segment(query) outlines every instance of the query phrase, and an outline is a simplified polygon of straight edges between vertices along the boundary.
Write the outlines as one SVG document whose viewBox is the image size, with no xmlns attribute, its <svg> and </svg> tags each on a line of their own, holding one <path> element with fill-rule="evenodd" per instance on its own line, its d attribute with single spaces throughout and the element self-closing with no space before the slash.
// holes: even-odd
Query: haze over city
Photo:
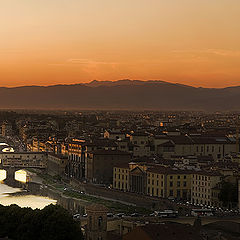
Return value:
<svg viewBox="0 0 240 240">
<path fill-rule="evenodd" d="M 0 86 L 9 86 L 68 84 L 88 82 L 95 79 L 100 80 L 138 79 L 143 80 L 151 79 L 204 87 L 222 87 L 240 85 L 240 50 L 239 46 L 240 36 L 239 14 L 240 2 L 236 0 L 218 0 L 204 1 L 185 0 L 181 1 L 175 0 L 168 1 L 142 0 L 121 1 L 101 0 L 79 1 L 75 0 L 49 1 L 21 0 L 2 0 L 1 4 L 0 53 Z"/>
</svg>

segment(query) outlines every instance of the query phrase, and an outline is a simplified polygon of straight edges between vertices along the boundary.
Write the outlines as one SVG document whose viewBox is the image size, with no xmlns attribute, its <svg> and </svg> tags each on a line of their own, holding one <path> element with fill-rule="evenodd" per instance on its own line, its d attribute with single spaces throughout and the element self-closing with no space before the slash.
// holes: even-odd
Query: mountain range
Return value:
<svg viewBox="0 0 240 240">
<path fill-rule="evenodd" d="M 192 110 L 215 111 L 231 111 L 240 110 L 240 86 L 221 88 L 208 88 L 194 87 L 180 84 L 176 84 L 163 81 L 150 81 L 130 80 L 108 81 L 97 81 L 95 80 L 89 83 L 69 85 L 39 86 L 27 86 L 10 88 L 0 87 L 0 108 L 5 109 L 93 109 L 98 109 L 145 110 Z"/>
</svg>

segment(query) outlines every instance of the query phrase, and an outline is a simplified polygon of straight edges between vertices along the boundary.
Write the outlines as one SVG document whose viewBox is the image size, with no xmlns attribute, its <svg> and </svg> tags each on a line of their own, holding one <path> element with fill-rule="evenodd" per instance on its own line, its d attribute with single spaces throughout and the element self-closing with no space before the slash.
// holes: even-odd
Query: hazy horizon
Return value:
<svg viewBox="0 0 240 240">
<path fill-rule="evenodd" d="M 23 85 L 9 86 L 1 86 L 0 84 L 0 88 L 9 88 L 9 89 L 13 88 L 32 87 L 45 87 L 62 86 L 81 85 L 87 85 L 95 81 L 99 82 L 112 83 L 120 82 L 125 80 L 135 82 L 133 81 L 138 81 L 146 83 L 151 82 L 165 82 L 170 84 L 183 85 L 191 87 L 199 88 L 216 89 L 222 89 L 232 87 L 239 87 L 240 85 L 240 83 L 235 85 L 228 85 L 221 87 L 210 87 L 212 86 L 207 87 L 201 86 L 202 85 L 197 86 L 189 84 L 186 84 L 178 82 L 153 79 L 148 80 L 136 79 L 119 79 L 115 80 L 91 80 L 87 82 L 66 83 L 40 84 Z M 103 83 L 101 86 L 104 85 Z"/>
</svg>

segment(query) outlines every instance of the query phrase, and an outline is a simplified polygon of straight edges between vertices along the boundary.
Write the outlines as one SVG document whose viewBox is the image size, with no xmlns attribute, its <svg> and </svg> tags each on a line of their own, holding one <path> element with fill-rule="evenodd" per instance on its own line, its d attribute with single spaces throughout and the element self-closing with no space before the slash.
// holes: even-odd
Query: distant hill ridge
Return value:
<svg viewBox="0 0 240 240">
<path fill-rule="evenodd" d="M 38 86 L 26 86 L 10 88 L 0 87 L 0 108 L 53 109 L 114 109 L 139 110 L 143 109 L 156 110 L 195 110 L 218 111 L 227 111 L 240 110 L 240 86 L 223 88 L 218 89 L 214 88 L 199 88 L 181 84 L 154 80 L 146 81 L 125 79 L 117 81 L 93 81 L 89 83 L 68 85 Z"/>
</svg>

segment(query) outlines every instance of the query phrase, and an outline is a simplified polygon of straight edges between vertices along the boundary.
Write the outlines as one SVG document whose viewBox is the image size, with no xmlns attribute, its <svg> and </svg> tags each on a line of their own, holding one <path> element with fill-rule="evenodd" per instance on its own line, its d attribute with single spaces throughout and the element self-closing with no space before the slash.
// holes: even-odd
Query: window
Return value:
<svg viewBox="0 0 240 240">
<path fill-rule="evenodd" d="M 179 198 L 181 195 L 181 191 L 179 190 L 177 190 L 177 197 Z"/>
<path fill-rule="evenodd" d="M 184 187 L 188 186 L 187 185 L 186 181 L 184 181 L 183 184 Z"/>
<path fill-rule="evenodd" d="M 179 179 L 180 179 L 180 176 L 176 177 Z"/>
<path fill-rule="evenodd" d="M 169 192 L 169 196 L 173 196 L 173 190 L 170 190 Z"/>
<path fill-rule="evenodd" d="M 184 175 L 184 179 L 186 179 L 186 175 Z"/>
<path fill-rule="evenodd" d="M 154 180 L 152 180 L 152 185 L 154 185 Z"/>
<path fill-rule="evenodd" d="M 180 187 L 180 181 L 177 182 L 177 187 Z"/>
<path fill-rule="evenodd" d="M 101 215 L 98 219 L 98 227 L 101 228 L 102 227 L 103 219 Z"/>
<path fill-rule="evenodd" d="M 173 179 L 173 176 L 170 176 L 170 179 Z"/>
<path fill-rule="evenodd" d="M 89 230 L 92 230 L 92 216 L 90 216 L 89 219 Z"/>
<path fill-rule="evenodd" d="M 173 188 L 173 182 L 171 180 L 169 184 L 171 188 L 172 186 Z"/>
</svg>

